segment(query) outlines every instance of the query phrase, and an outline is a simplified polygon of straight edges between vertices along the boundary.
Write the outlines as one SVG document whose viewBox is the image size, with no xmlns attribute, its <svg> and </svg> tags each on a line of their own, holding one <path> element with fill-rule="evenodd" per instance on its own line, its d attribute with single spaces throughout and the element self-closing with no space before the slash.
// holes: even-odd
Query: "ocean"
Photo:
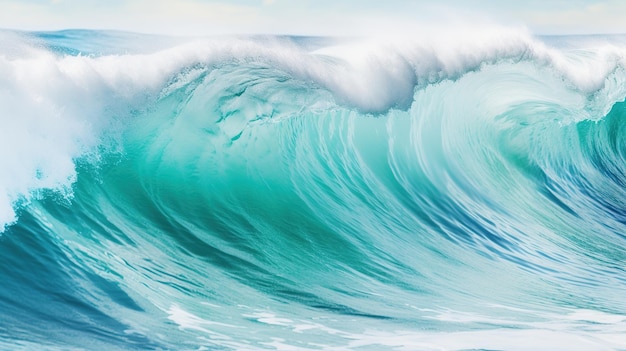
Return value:
<svg viewBox="0 0 626 351">
<path fill-rule="evenodd" d="M 626 36 L 537 36 L 516 28 L 488 28 L 374 37 L 229 36 L 185 38 L 108 31 L 0 32 L 0 350 L 626 350 Z"/>
</svg>

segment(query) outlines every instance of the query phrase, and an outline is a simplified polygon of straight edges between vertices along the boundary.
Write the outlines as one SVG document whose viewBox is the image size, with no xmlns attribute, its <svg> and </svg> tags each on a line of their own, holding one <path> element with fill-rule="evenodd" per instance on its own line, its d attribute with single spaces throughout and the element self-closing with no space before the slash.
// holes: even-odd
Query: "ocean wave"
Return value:
<svg viewBox="0 0 626 351">
<path fill-rule="evenodd" d="M 0 224 L 6 228 L 0 238 L 1 278 L 0 347 L 64 349 L 330 349 L 358 347 L 440 349 L 574 349 L 582 344 L 563 341 L 574 336 L 593 348 L 624 348 L 624 229 L 624 146 L 622 129 L 625 110 L 624 44 L 615 38 L 597 37 L 536 38 L 523 31 L 500 28 L 481 31 L 387 38 L 331 38 L 257 37 L 176 39 L 111 32 L 0 33 L 6 44 L 0 53 L 0 99 L 3 127 L 0 131 Z"/>
</svg>

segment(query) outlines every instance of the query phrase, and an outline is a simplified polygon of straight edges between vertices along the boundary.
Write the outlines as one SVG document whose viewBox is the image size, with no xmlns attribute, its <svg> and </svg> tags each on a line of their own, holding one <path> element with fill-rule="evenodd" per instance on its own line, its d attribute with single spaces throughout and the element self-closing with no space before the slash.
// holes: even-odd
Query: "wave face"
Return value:
<svg viewBox="0 0 626 351">
<path fill-rule="evenodd" d="M 112 32 L 1 33 L 0 74 L 0 265 L 0 349 L 79 350 L 465 350 L 469 349 L 534 350 L 607 350 L 626 349 L 626 40 L 622 37 L 533 37 L 521 32 L 502 28 L 433 37 L 346 39 L 283 37 L 226 38 L 186 40 Z"/>
</svg>

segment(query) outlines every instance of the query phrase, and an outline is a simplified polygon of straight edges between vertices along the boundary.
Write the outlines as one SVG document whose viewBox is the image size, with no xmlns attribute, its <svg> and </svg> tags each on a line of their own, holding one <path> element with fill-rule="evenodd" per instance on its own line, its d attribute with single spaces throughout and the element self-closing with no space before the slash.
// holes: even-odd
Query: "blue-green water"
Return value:
<svg viewBox="0 0 626 351">
<path fill-rule="evenodd" d="M 393 39 L 266 37 L 192 39 L 157 37 L 115 32 L 67 31 L 48 33 L 0 32 L 0 226 L 0 350 L 624 350 L 626 346 L 626 49 L 624 37 L 536 37 L 508 30 L 485 33 Z"/>
</svg>

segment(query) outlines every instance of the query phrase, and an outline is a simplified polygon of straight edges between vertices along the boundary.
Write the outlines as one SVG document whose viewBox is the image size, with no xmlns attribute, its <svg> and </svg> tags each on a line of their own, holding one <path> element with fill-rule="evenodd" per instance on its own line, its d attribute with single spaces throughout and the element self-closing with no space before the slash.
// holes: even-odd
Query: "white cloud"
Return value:
<svg viewBox="0 0 626 351">
<path fill-rule="evenodd" d="M 572 8 L 546 11 L 528 10 L 519 12 L 518 17 L 537 31 L 545 33 L 564 34 L 616 33 L 622 33 L 626 32 L 626 22 L 624 19 L 624 13 L 626 13 L 626 2 L 622 1 L 607 1 L 591 3 L 585 6 L 579 6 Z"/>
<path fill-rule="evenodd" d="M 73 28 L 100 29 L 111 29 L 176 34 L 203 34 L 239 31 L 244 32 L 251 32 L 261 21 L 257 8 L 252 6 L 237 5 L 221 2 L 208 2 L 189 0 L 179 0 L 175 2 L 166 0 L 134 0 L 122 2 L 87 2 L 54 0 L 44 3 L 29 3 L 16 0 L 0 0 L 0 25 L 5 28 L 29 30 L 49 30 Z"/>
<path fill-rule="evenodd" d="M 626 0 L 577 0 L 553 2 L 529 0 L 525 5 L 514 3 L 477 0 L 470 6 L 466 1 L 448 0 L 435 3 L 426 1 L 390 0 L 385 2 L 371 1 L 292 0 L 288 1 L 266 0 L 107 0 L 0 0 L 0 27 L 30 30 L 50 30 L 72 28 L 103 29 L 114 29 L 157 33 L 180 34 L 272 33 L 279 34 L 342 35 L 368 34 L 406 28 L 414 28 L 426 23 L 447 23 L 451 26 L 465 22 L 482 23 L 489 20 L 514 26 L 525 25 L 532 31 L 542 33 L 587 33 L 626 32 L 626 23 L 623 19 L 626 8 Z"/>
</svg>

